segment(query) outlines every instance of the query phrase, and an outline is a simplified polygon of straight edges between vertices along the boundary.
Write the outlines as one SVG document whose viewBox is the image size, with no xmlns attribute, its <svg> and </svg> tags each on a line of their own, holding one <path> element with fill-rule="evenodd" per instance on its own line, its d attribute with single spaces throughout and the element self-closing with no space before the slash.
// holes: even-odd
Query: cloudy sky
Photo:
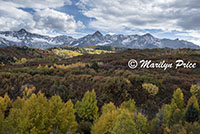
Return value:
<svg viewBox="0 0 200 134">
<path fill-rule="evenodd" d="M 155 36 L 161 38 L 170 38 L 174 39 L 176 38 L 188 40 L 200 45 L 200 5 L 199 0 L 176 0 L 0 0 L 0 31 L 17 30 L 24 28 L 29 31 L 41 34 L 50 35 L 64 34 L 79 37 L 94 32 L 98 30 L 105 34 L 109 33 L 112 34 L 139 34 L 150 33 Z"/>
</svg>

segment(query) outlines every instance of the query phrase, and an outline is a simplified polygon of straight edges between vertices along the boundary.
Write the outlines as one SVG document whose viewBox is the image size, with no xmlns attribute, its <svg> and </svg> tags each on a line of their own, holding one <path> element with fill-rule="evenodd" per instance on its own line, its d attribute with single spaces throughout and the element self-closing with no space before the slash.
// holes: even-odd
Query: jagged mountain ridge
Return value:
<svg viewBox="0 0 200 134">
<path fill-rule="evenodd" d="M 28 32 L 24 29 L 22 29 L 18 31 L 10 31 L 0 32 L 0 45 L 7 46 L 14 46 L 12 45 L 20 46 L 24 46 L 36 48 L 45 48 L 58 47 L 62 46 L 66 44 L 70 44 L 71 42 L 75 40 L 75 39 L 70 36 L 61 35 L 61 36 L 52 37 L 36 34 Z"/>
<path fill-rule="evenodd" d="M 104 35 L 98 31 L 97 31 L 93 34 L 89 34 L 83 37 L 76 39 L 70 36 L 63 35 L 54 37 L 52 37 L 36 34 L 28 32 L 24 29 L 22 29 L 18 31 L 10 31 L 0 32 L 0 46 L 14 46 L 12 45 L 21 46 L 26 46 L 36 48 L 42 48 L 42 49 L 55 47 L 68 46 L 84 47 L 92 45 L 110 46 L 114 46 L 130 48 L 137 48 L 141 49 L 148 48 L 163 48 L 167 47 L 172 48 L 187 48 L 200 49 L 200 46 L 194 44 L 190 42 L 183 40 L 175 39 L 177 40 L 164 39 L 160 39 L 155 37 L 150 34 L 140 35 L 125 35 L 121 34 L 109 35 L 111 34 Z"/>
</svg>

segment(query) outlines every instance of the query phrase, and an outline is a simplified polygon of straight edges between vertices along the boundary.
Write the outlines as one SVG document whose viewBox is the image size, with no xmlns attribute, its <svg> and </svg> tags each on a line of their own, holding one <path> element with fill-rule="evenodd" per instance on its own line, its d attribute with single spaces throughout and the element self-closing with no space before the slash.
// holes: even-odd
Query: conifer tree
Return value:
<svg viewBox="0 0 200 134">
<path fill-rule="evenodd" d="M 197 98 L 193 95 L 188 101 L 187 107 L 186 108 L 185 117 L 186 121 L 191 122 L 197 121 L 199 116 L 199 106 Z"/>
<path fill-rule="evenodd" d="M 99 67 L 99 66 L 97 62 L 93 62 L 91 66 L 90 67 L 96 71 L 98 71 Z"/>
<path fill-rule="evenodd" d="M 186 113 L 185 114 L 185 118 L 187 122 L 194 122 L 198 120 L 199 112 L 194 106 L 193 102 L 192 105 L 191 103 L 187 109 Z"/>
<path fill-rule="evenodd" d="M 187 105 L 186 110 L 193 102 L 193 106 L 199 111 L 199 106 L 197 98 L 193 95 L 194 96 L 191 96 L 187 103 Z"/>
</svg>

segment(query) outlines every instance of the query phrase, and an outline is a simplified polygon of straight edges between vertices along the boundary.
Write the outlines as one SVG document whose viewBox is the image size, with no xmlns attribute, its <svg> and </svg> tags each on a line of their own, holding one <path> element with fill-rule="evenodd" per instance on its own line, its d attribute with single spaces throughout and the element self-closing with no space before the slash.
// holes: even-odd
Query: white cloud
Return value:
<svg viewBox="0 0 200 134">
<path fill-rule="evenodd" d="M 191 37 L 198 38 L 200 39 L 200 31 L 196 31 L 190 30 L 189 32 L 181 33 L 175 34 L 177 35 L 185 37 L 183 36 L 187 37 Z"/>
<path fill-rule="evenodd" d="M 14 4 L 6 3 L 8 2 L 2 2 L 0 6 L 0 24 L 1 30 L 15 30 L 19 28 L 17 27 L 21 27 L 23 26 L 24 28 L 28 28 L 33 26 L 35 22 L 34 23 L 32 15 L 17 8 L 16 8 Z"/>
<path fill-rule="evenodd" d="M 52 31 L 50 30 L 56 31 L 54 30 L 60 31 L 64 31 L 68 33 L 74 33 L 76 29 L 80 29 L 85 27 L 84 26 L 81 21 L 76 22 L 74 19 L 74 17 L 61 12 L 55 11 L 57 10 L 49 9 L 44 9 L 40 10 L 36 10 L 36 12 L 33 17 L 33 18 L 36 23 L 35 28 L 38 29 L 46 29 L 48 31 Z"/>
<path fill-rule="evenodd" d="M 194 40 L 196 39 L 191 39 L 193 40 L 187 40 L 195 44 L 200 46 L 200 40 L 198 39 Z"/>
<path fill-rule="evenodd" d="M 67 14 L 62 12 L 60 12 L 53 8 L 51 7 L 59 7 L 67 4 L 71 4 L 69 0 L 34 0 L 34 2 L 30 0 L 10 0 L 4 1 L 6 0 L 0 0 L 1 3 L 0 8 L 0 23 L 1 31 L 12 30 L 18 30 L 22 28 L 24 28 L 29 31 L 34 32 L 41 34 L 55 34 L 58 32 L 64 32 L 72 34 L 78 29 L 81 29 L 85 27 L 81 21 L 76 21 L 73 16 Z M 35 11 L 32 14 L 21 9 L 19 7 L 31 8 Z"/>
<path fill-rule="evenodd" d="M 108 30 L 109 29 L 114 30 L 121 30 L 125 28 L 133 28 L 131 29 L 139 28 L 158 29 L 163 28 L 161 29 L 169 30 L 175 27 L 176 21 L 176 19 L 170 20 L 172 19 L 167 19 L 169 18 L 171 13 L 174 12 L 172 9 L 162 10 L 161 6 L 163 2 L 161 1 L 155 0 L 151 1 L 143 0 L 112 0 L 108 1 L 104 0 L 101 1 L 97 0 L 81 0 L 78 5 L 84 5 L 85 3 L 85 7 L 89 7 L 84 9 L 83 10 L 83 14 L 90 18 L 94 18 L 97 20 L 92 21 L 90 24 L 91 27 Z M 168 0 L 169 3 L 172 0 Z M 156 5 L 160 4 L 160 6 Z M 165 25 L 164 27 L 162 26 Z"/>
<path fill-rule="evenodd" d="M 80 9 L 81 9 L 83 14 L 88 17 L 93 19 L 89 24 L 90 27 L 93 28 L 106 31 L 114 32 L 130 30 L 141 29 L 158 29 L 162 30 L 166 32 L 170 32 L 174 30 L 182 32 L 194 33 L 195 31 L 200 30 L 200 7 L 199 0 L 184 0 L 184 2 L 181 0 L 123 0 L 84 0 L 80 0 L 77 4 Z M 198 33 L 199 37 L 199 32 L 195 32 Z"/>
<path fill-rule="evenodd" d="M 16 7 L 34 8 L 40 9 L 47 8 L 53 8 L 60 7 L 66 5 L 70 5 L 72 4 L 71 0 L 0 0 L 0 2 L 7 2 L 11 4 L 15 4 Z"/>
<path fill-rule="evenodd" d="M 194 43 L 195 44 L 199 45 L 200 47 L 200 31 L 189 30 L 191 31 L 188 32 L 175 34 L 181 37 L 185 38 L 189 41 Z"/>
</svg>

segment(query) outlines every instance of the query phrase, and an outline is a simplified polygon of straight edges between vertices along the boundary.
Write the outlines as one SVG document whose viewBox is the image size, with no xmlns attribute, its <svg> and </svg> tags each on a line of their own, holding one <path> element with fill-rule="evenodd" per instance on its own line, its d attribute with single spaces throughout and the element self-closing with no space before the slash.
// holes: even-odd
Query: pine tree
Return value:
<svg viewBox="0 0 200 134">
<path fill-rule="evenodd" d="M 193 95 L 194 96 L 190 97 L 189 101 L 188 99 L 187 107 L 186 108 L 190 107 L 188 106 L 191 105 L 193 102 L 194 107 L 198 110 L 199 110 L 199 106 L 197 98 Z"/>
<path fill-rule="evenodd" d="M 99 67 L 99 66 L 97 62 L 93 62 L 91 66 L 90 67 L 96 71 L 98 71 Z"/>
<path fill-rule="evenodd" d="M 186 121 L 191 122 L 197 121 L 199 116 L 199 106 L 197 98 L 193 95 L 188 101 L 188 103 L 186 108 L 185 117 Z"/>
<path fill-rule="evenodd" d="M 188 106 L 187 110 L 185 114 L 185 118 L 187 122 L 194 122 L 198 120 L 199 112 L 194 106 L 193 102 L 190 106 L 189 104 L 189 108 Z"/>
</svg>

